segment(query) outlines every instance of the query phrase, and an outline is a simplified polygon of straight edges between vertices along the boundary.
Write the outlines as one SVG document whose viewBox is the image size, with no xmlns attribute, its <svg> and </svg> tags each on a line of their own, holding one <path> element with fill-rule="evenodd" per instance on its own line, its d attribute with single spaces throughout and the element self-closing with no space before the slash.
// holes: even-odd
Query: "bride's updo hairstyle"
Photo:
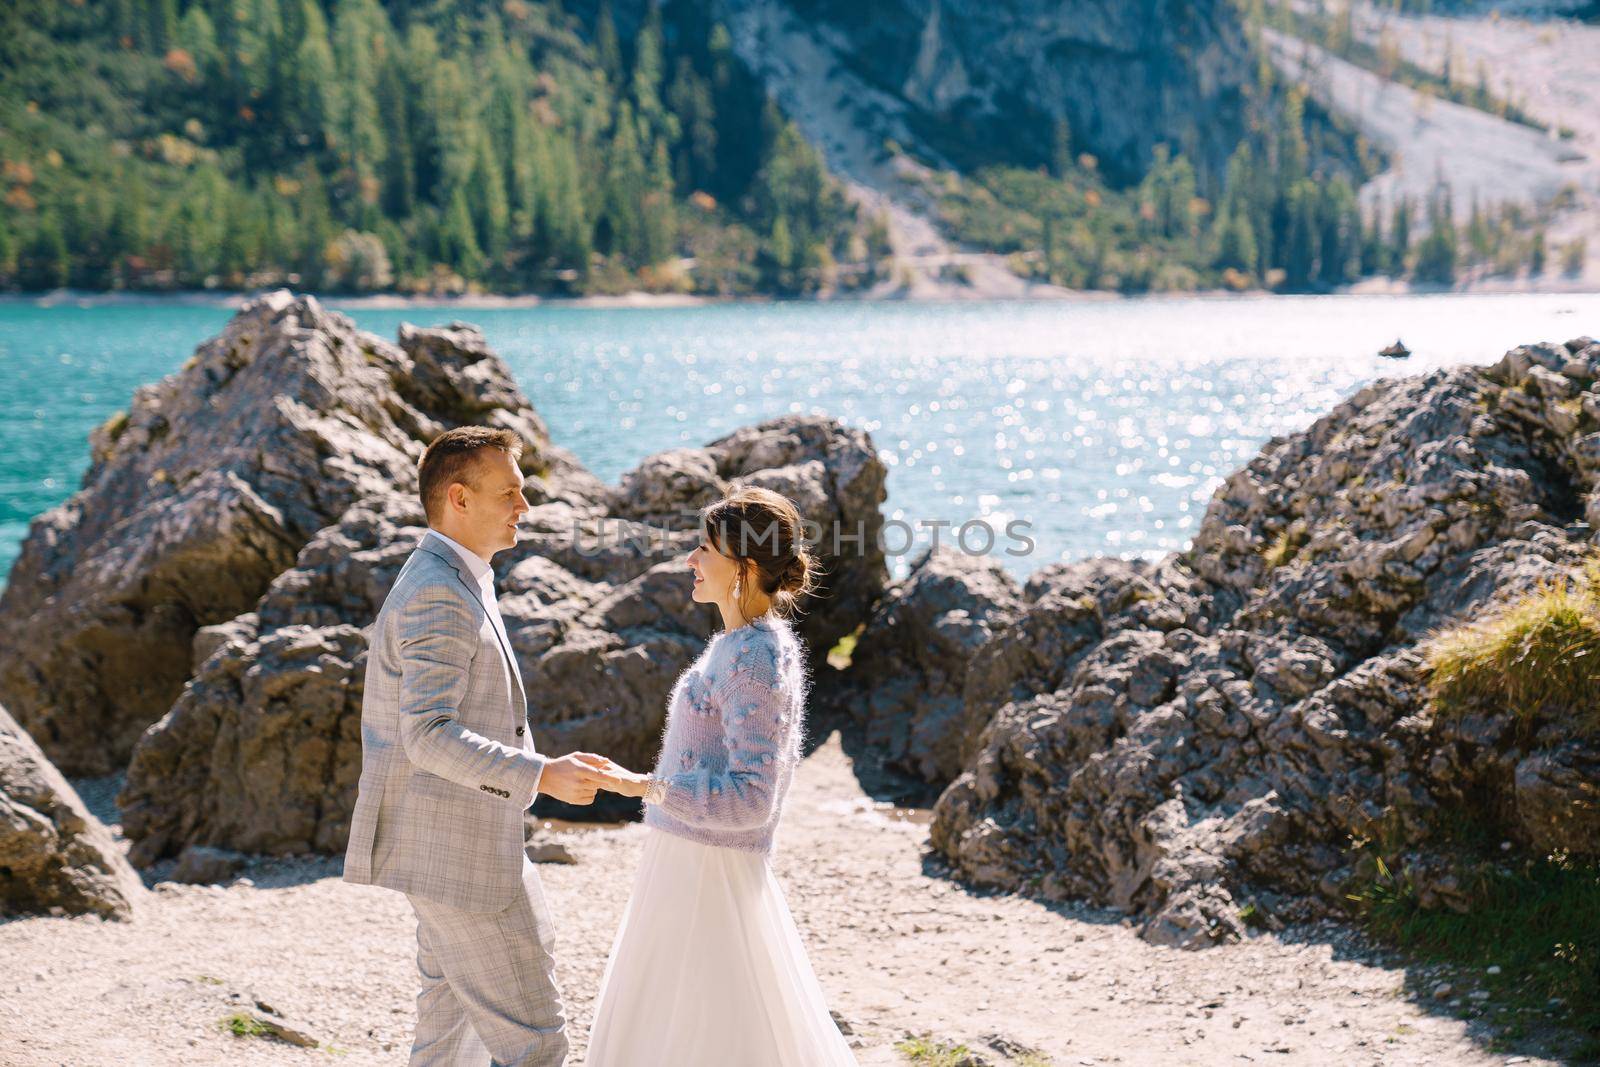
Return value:
<svg viewBox="0 0 1600 1067">
<path fill-rule="evenodd" d="M 798 508 L 787 497 L 766 488 L 734 485 L 726 491 L 723 499 L 707 507 L 702 516 L 704 538 L 719 552 L 735 561 L 739 583 L 738 604 L 748 619 L 751 583 L 771 598 L 774 613 L 786 618 L 793 617 L 802 598 L 812 593 L 821 567 L 804 542 L 804 529 Z"/>
</svg>

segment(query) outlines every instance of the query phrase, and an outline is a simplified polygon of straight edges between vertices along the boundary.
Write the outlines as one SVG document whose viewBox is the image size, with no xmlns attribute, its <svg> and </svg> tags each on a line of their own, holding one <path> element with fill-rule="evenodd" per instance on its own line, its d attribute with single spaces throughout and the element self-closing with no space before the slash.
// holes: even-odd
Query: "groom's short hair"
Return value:
<svg viewBox="0 0 1600 1067">
<path fill-rule="evenodd" d="M 476 466 L 482 453 L 490 449 L 506 453 L 518 461 L 523 453 L 523 440 L 512 430 L 478 426 L 464 426 L 447 430 L 427 446 L 419 466 L 419 492 L 424 509 L 430 523 L 443 511 L 447 489 L 453 483 L 460 482 L 476 488 Z"/>
</svg>

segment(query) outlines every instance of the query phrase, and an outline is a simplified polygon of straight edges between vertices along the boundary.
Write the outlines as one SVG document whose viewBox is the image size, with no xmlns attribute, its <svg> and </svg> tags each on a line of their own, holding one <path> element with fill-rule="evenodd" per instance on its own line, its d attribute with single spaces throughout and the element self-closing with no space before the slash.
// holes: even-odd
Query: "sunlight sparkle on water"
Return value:
<svg viewBox="0 0 1600 1067">
<path fill-rule="evenodd" d="M 655 310 L 570 308 L 353 310 L 358 324 L 392 339 L 399 322 L 475 321 L 510 364 L 559 443 L 609 482 L 653 452 L 705 443 L 747 423 L 791 413 L 827 414 L 871 434 L 889 473 L 886 513 L 911 524 L 943 522 L 944 534 L 980 517 L 998 532 L 992 556 L 1020 578 L 1050 561 L 1104 553 L 1153 557 L 1189 544 L 1216 486 L 1274 435 L 1301 429 L 1378 375 L 1413 374 L 1456 362 L 1491 362 L 1514 344 L 1600 333 L 1600 295 L 1155 299 L 1079 303 L 755 304 Z M 0 566 L 8 569 L 32 516 L 66 498 L 88 464 L 88 430 L 127 404 L 133 388 L 174 370 L 230 317 L 227 309 L 162 305 L 45 308 L 0 302 L 0 437 Z M 1025 522 L 1036 547 L 1026 556 L 1007 555 L 1006 523 Z M 1403 363 L 1381 359 L 1375 352 L 1398 336 L 1417 354 Z M 904 574 L 912 554 L 890 556 L 892 572 Z M 912 553 L 930 540 L 926 529 L 912 543 Z"/>
</svg>

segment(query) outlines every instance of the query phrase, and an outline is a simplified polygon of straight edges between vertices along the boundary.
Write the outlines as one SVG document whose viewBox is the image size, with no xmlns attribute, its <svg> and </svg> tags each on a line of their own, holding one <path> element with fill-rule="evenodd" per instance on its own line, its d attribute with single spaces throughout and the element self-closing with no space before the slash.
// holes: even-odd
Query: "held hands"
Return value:
<svg viewBox="0 0 1600 1067">
<path fill-rule="evenodd" d="M 567 804 L 580 805 L 592 804 L 599 788 L 626 796 L 641 797 L 647 793 L 650 775 L 630 771 L 599 754 L 579 751 L 549 760 L 540 779 L 539 791 Z"/>
<path fill-rule="evenodd" d="M 589 753 L 574 753 L 573 756 L 581 760 L 596 776 L 598 787 L 625 796 L 644 797 L 649 789 L 650 778 L 648 774 L 631 771 L 601 755 Z"/>
<path fill-rule="evenodd" d="M 603 757 L 589 753 L 576 752 L 548 761 L 539 782 L 538 791 L 565 803 L 576 805 L 587 805 L 592 803 L 599 788 L 609 788 L 610 779 L 594 761 L 605 761 Z"/>
</svg>

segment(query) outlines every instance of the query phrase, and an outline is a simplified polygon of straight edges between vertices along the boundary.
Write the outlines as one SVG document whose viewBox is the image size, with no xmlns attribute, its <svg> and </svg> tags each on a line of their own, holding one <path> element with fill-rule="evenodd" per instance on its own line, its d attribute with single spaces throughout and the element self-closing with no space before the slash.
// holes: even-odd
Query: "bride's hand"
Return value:
<svg viewBox="0 0 1600 1067">
<path fill-rule="evenodd" d="M 631 771 L 614 762 L 607 757 L 591 753 L 578 753 L 577 758 L 594 768 L 601 776 L 598 787 L 624 796 L 641 797 L 646 795 L 650 782 L 650 774 Z"/>
</svg>

